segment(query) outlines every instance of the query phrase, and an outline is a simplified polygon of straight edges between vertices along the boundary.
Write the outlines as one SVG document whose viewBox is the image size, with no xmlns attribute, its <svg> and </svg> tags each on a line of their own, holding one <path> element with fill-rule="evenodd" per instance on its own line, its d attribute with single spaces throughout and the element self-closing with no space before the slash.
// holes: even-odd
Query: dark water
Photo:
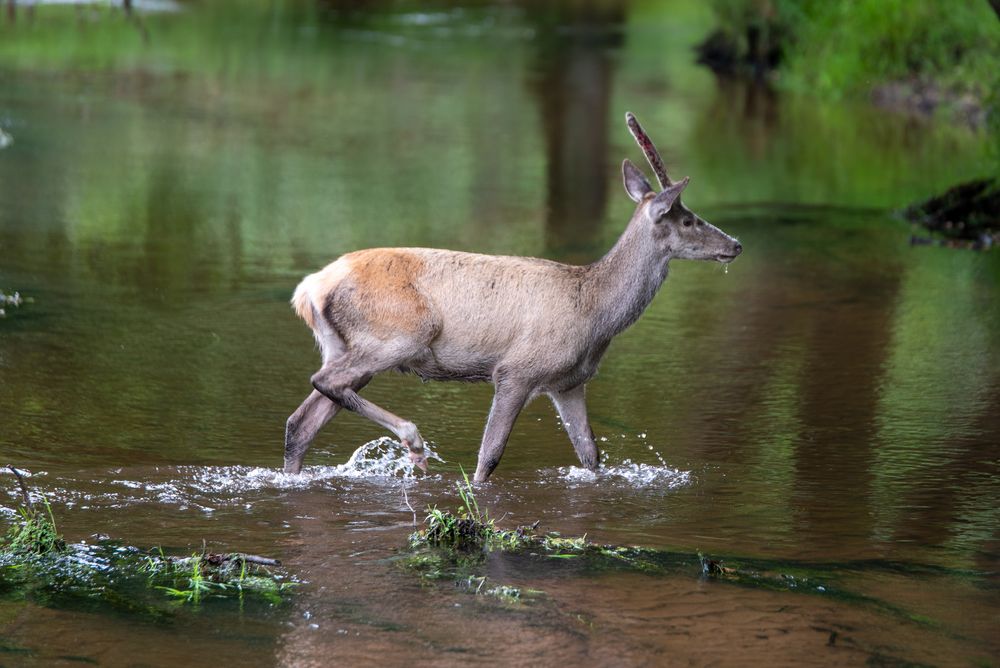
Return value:
<svg viewBox="0 0 1000 668">
<path fill-rule="evenodd" d="M 992 665 L 998 658 L 1000 539 L 1000 255 L 908 245 L 910 230 L 888 210 L 983 172 L 987 164 L 981 137 L 962 129 L 717 80 L 692 64 L 691 46 L 711 25 L 699 3 L 487 6 L 366 6 L 366 11 L 290 2 L 263 9 L 219 2 L 142 15 L 140 27 L 109 10 L 45 7 L 0 26 L 0 126 L 14 141 L 0 152 L 0 288 L 33 298 L 0 319 L 0 460 L 30 469 L 70 541 L 104 533 L 129 543 L 190 552 L 202 544 L 278 556 L 306 583 L 288 604 L 267 610 L 189 609 L 168 625 L 114 613 L 0 600 L 0 664 L 174 665 L 191 662 L 267 665 L 537 663 L 565 661 L 594 665 L 898 664 Z M 669 576 L 588 572 L 496 559 L 488 565 L 491 580 L 545 592 L 520 605 L 477 597 L 446 584 L 428 587 L 393 563 L 412 528 L 399 477 L 381 476 L 389 460 L 343 467 L 355 449 L 385 434 L 353 415 L 341 415 L 321 433 L 299 478 L 279 476 L 284 420 L 307 393 L 319 356 L 286 302 L 299 279 L 343 252 L 372 245 L 432 246 L 588 262 L 609 248 L 632 212 L 616 171 L 622 157 L 640 158 L 621 120 L 626 110 L 637 112 L 676 175 L 692 175 L 685 202 L 741 240 L 747 251 L 732 267 L 675 262 L 668 282 L 643 319 L 614 343 L 589 391 L 592 422 L 606 452 L 606 472 L 594 479 L 582 472 L 549 404 L 539 400 L 523 412 L 499 470 L 476 494 L 496 518 L 609 542 L 817 568 L 845 588 L 886 605 L 864 605 L 833 596 L 739 586 L 700 578 L 696 567 Z M 385 376 L 365 390 L 373 400 L 414 421 L 446 462 L 406 485 L 413 506 L 454 505 L 458 465 L 472 470 L 491 391 L 486 385 L 424 384 L 411 377 Z M 17 506 L 12 478 L 2 477 L 4 513 Z"/>
</svg>

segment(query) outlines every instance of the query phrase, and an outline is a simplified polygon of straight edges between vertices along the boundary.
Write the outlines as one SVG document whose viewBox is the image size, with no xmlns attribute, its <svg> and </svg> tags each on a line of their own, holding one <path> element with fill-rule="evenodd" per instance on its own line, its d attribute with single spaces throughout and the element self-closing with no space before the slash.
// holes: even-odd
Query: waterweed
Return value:
<svg viewBox="0 0 1000 668">
<path fill-rule="evenodd" d="M 282 595 L 301 583 L 293 581 L 285 581 L 283 576 L 272 571 L 271 567 L 281 565 L 277 561 L 240 553 L 210 554 L 203 548 L 202 552 L 193 554 L 189 557 L 168 557 L 160 550 L 158 556 L 148 556 L 142 570 L 149 575 L 150 585 L 154 588 L 165 592 L 179 602 L 197 604 L 207 597 L 236 597 L 242 602 L 246 595 L 253 595 L 275 604 L 283 602 Z M 172 579 L 171 585 L 154 583 Z"/>
<path fill-rule="evenodd" d="M 254 600 L 270 605 L 279 605 L 298 582 L 281 571 L 277 560 L 237 552 L 212 554 L 203 545 L 201 552 L 182 557 L 167 555 L 161 547 L 146 551 L 103 538 L 92 544 L 82 543 L 68 544 L 58 532 L 52 507 L 42 494 L 40 503 L 32 500 L 20 472 L 10 466 L 20 484 L 23 502 L 9 528 L 0 541 L 0 592 L 44 606 L 61 607 L 69 606 L 122 611 L 153 619 L 165 619 L 171 614 L 165 603 L 191 603 L 195 608 L 206 599 L 236 599 L 242 611 L 245 601 Z"/>
<path fill-rule="evenodd" d="M 585 536 L 563 536 L 557 532 L 537 533 L 538 523 L 509 530 L 500 528 L 476 499 L 472 486 L 463 470 L 463 480 L 456 484 L 461 505 L 454 513 L 430 506 L 422 529 L 410 535 L 410 549 L 395 560 L 401 568 L 420 577 L 422 583 L 430 587 L 449 580 L 461 591 L 481 596 L 490 596 L 508 603 L 525 604 L 543 591 L 488 581 L 488 572 L 523 573 L 529 578 L 564 577 L 567 572 L 583 577 L 594 577 L 606 573 L 623 572 L 640 573 L 654 577 L 693 577 L 722 586 L 738 586 L 805 595 L 821 596 L 927 626 L 935 626 L 936 622 L 912 613 L 893 603 L 851 591 L 844 577 L 857 572 L 915 573 L 958 580 L 985 586 L 986 573 L 934 566 L 866 560 L 858 562 L 804 563 L 758 558 L 712 558 L 703 553 L 595 543 Z"/>
<path fill-rule="evenodd" d="M 19 521 L 10 525 L 3 539 L 0 553 L 14 555 L 41 555 L 66 552 L 67 547 L 66 542 L 58 532 L 52 510 L 48 500 L 42 497 L 45 513 L 33 507 L 22 506 L 17 509 Z"/>
<path fill-rule="evenodd" d="M 411 535 L 411 545 L 418 546 L 423 544 L 460 550 L 469 550 L 514 549 L 523 544 L 530 534 L 522 526 L 514 530 L 505 530 L 497 528 L 495 520 L 489 516 L 488 512 L 480 508 L 471 482 L 466 472 L 460 467 L 463 480 L 455 484 L 462 505 L 455 513 L 433 506 L 429 507 L 424 521 L 426 528 Z"/>
<path fill-rule="evenodd" d="M 57 530 L 54 516 L 47 498 L 42 495 L 41 501 L 45 509 L 44 513 L 37 508 L 31 498 L 21 472 L 12 465 L 6 466 L 15 476 L 21 491 L 23 504 L 17 510 L 20 521 L 11 524 L 0 545 L 0 555 L 43 555 L 54 552 L 64 552 L 67 544 Z"/>
</svg>

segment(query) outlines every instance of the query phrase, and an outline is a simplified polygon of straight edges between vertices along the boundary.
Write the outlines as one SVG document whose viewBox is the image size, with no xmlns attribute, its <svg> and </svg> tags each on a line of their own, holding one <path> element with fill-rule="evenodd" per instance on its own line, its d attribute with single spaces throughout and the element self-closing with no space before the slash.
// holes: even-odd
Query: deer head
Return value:
<svg viewBox="0 0 1000 668">
<path fill-rule="evenodd" d="M 663 190 L 657 194 L 639 169 L 629 160 L 624 160 L 622 167 L 625 188 L 628 195 L 640 206 L 640 213 L 658 248 L 665 254 L 677 259 L 711 260 L 728 264 L 742 252 L 742 246 L 738 241 L 691 211 L 681 201 L 681 194 L 689 182 L 689 176 L 672 183 L 654 145 L 638 123 L 634 115 L 629 112 L 625 116 L 630 131 L 643 151 Z"/>
</svg>

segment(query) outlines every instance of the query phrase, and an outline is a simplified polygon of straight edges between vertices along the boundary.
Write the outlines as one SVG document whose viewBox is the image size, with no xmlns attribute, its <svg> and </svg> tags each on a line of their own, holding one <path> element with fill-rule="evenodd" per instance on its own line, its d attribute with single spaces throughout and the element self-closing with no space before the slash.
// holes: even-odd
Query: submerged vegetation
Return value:
<svg viewBox="0 0 1000 668">
<path fill-rule="evenodd" d="M 60 553 L 66 551 L 66 543 L 56 529 L 54 517 L 50 505 L 47 500 L 43 498 L 44 512 L 23 506 L 18 509 L 19 522 L 13 522 L 3 540 L 3 550 L 16 554 L 43 555 L 55 552 Z"/>
<path fill-rule="evenodd" d="M 239 553 L 213 554 L 204 551 L 185 558 L 164 556 L 161 551 L 157 556 L 147 556 L 143 569 L 149 575 L 150 581 L 172 580 L 172 586 L 158 584 L 154 586 L 180 602 L 200 603 L 203 598 L 235 596 L 241 599 L 248 594 L 256 595 L 271 603 L 282 603 L 282 595 L 299 584 L 276 575 L 269 567 L 281 565 L 277 561 Z"/>
<path fill-rule="evenodd" d="M 875 560 L 853 563 L 800 563 L 767 559 L 711 557 L 700 552 L 687 552 L 595 543 L 585 536 L 567 537 L 555 532 L 537 533 L 537 525 L 500 529 L 475 497 L 473 488 L 466 477 L 456 485 L 462 504 L 454 513 L 434 507 L 429 508 L 424 527 L 411 535 L 409 549 L 396 560 L 404 570 L 417 574 L 423 582 L 448 581 L 465 592 L 498 598 L 508 603 L 524 601 L 543 594 L 542 590 L 489 582 L 489 566 L 503 561 L 505 573 L 530 572 L 533 580 L 559 574 L 570 568 L 576 575 L 597 575 L 616 572 L 630 572 L 656 576 L 687 576 L 732 585 L 829 597 L 840 602 L 869 608 L 899 619 L 925 626 L 937 626 L 936 622 L 881 599 L 855 592 L 839 584 L 844 577 L 861 571 L 922 576 L 944 576 L 958 580 L 975 581 L 991 574 L 958 569 Z"/>
<path fill-rule="evenodd" d="M 169 617 L 173 605 L 187 603 L 198 605 L 210 599 L 235 599 L 241 607 L 249 600 L 269 605 L 282 604 L 285 594 L 299 584 L 279 569 L 280 561 L 241 553 L 210 553 L 206 548 L 189 556 L 169 556 L 160 547 L 147 551 L 103 538 L 94 544 L 68 544 L 58 532 L 52 507 L 44 496 L 39 503 L 32 500 L 19 471 L 10 466 L 21 487 L 23 502 L 0 543 L 0 595 L 54 607 L 79 607 L 118 610 L 158 619 Z"/>
</svg>

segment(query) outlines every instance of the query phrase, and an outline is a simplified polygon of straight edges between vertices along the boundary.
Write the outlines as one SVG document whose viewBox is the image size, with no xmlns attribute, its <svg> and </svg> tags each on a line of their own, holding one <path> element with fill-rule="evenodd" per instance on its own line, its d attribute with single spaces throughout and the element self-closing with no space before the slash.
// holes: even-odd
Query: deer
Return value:
<svg viewBox="0 0 1000 668">
<path fill-rule="evenodd" d="M 625 121 L 663 190 L 656 192 L 639 169 L 626 158 L 621 166 L 625 192 L 637 204 L 630 221 L 614 246 L 599 260 L 582 267 L 539 258 L 488 255 L 428 248 L 377 248 L 350 252 L 299 282 L 291 301 L 294 311 L 313 331 L 323 362 L 311 378 L 312 391 L 285 423 L 284 473 L 299 474 L 308 448 L 320 429 L 343 408 L 359 414 L 398 436 L 413 465 L 427 472 L 425 443 L 415 424 L 363 398 L 359 393 L 375 375 L 392 370 L 415 374 L 424 380 L 486 381 L 494 385 L 494 395 L 481 441 L 474 481 L 484 483 L 498 466 L 519 412 L 543 393 L 551 399 L 583 468 L 598 471 L 601 459 L 588 418 L 585 391 L 612 339 L 637 321 L 667 278 L 670 260 L 681 259 L 732 262 L 742 251 L 741 243 L 689 210 L 680 200 L 690 177 L 672 182 L 652 141 L 629 111 Z"/>
</svg>

